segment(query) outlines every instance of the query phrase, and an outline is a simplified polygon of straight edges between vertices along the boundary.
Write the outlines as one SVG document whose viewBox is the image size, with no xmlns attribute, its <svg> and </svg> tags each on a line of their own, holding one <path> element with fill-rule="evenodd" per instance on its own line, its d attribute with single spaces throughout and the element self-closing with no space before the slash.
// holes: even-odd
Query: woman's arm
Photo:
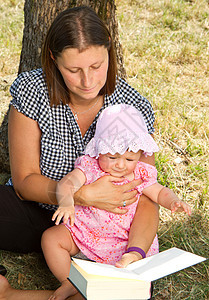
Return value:
<svg viewBox="0 0 209 300">
<path fill-rule="evenodd" d="M 129 238 L 127 248 L 132 247 L 138 247 L 142 249 L 146 253 L 147 253 L 153 241 L 158 229 L 159 218 L 159 214 L 158 205 L 146 197 L 143 194 L 140 198 L 134 218 L 131 227 L 129 234 Z M 134 261 L 143 258 L 139 253 L 131 252 L 122 256 L 121 260 L 116 263 L 116 267 L 125 267 L 129 264 Z"/>
<path fill-rule="evenodd" d="M 40 148 L 41 132 L 37 122 L 20 113 L 12 106 L 10 107 L 8 133 L 10 158 L 10 164 L 12 177 L 14 188 L 17 194 L 21 199 L 52 204 L 57 204 L 56 197 L 56 188 L 57 182 L 50 179 L 42 175 L 40 169 Z"/>
<path fill-rule="evenodd" d="M 155 166 L 155 158 L 154 154 L 151 156 L 147 155 L 146 157 L 144 154 L 140 157 L 140 161 L 151 165 Z"/>
<path fill-rule="evenodd" d="M 129 235 L 129 240 L 127 248 L 134 246 L 142 248 L 145 252 L 146 253 L 147 253 L 153 241 L 156 234 L 158 228 L 159 218 L 159 209 L 158 205 L 145 196 L 141 196 L 137 208 L 134 218 L 135 221 L 132 222 L 131 229 Z"/>
</svg>

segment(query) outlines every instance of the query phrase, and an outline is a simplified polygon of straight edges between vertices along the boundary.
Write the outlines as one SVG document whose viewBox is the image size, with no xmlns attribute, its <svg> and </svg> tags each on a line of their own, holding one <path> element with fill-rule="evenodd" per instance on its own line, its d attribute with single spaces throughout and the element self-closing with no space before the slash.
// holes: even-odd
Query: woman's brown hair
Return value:
<svg viewBox="0 0 209 300">
<path fill-rule="evenodd" d="M 82 51 L 91 46 L 103 46 L 108 50 L 109 56 L 109 64 L 106 84 L 100 91 L 100 95 L 108 94 L 108 95 L 112 94 L 115 88 L 117 71 L 117 65 L 113 43 L 112 39 L 108 30 L 104 23 L 90 7 L 84 6 L 64 10 L 58 15 L 50 27 L 45 40 L 42 53 L 42 66 L 48 89 L 51 105 L 59 105 L 61 100 L 63 104 L 69 103 L 69 93 L 61 74 L 56 65 L 56 60 L 63 50 L 69 48 L 75 48 Z"/>
</svg>

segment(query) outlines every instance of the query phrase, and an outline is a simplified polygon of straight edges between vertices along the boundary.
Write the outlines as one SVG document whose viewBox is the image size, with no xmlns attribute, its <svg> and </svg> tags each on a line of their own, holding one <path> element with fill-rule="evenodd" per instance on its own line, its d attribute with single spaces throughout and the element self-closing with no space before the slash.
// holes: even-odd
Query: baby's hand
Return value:
<svg viewBox="0 0 209 300">
<path fill-rule="evenodd" d="M 191 207 L 186 203 L 180 200 L 174 200 L 171 204 L 171 213 L 177 212 L 181 212 L 183 211 L 189 215 L 190 217 L 191 213 Z"/>
<path fill-rule="evenodd" d="M 55 212 L 52 217 L 52 221 L 54 221 L 56 220 L 55 224 L 58 225 L 59 225 L 60 222 L 63 217 L 63 223 L 66 224 L 67 224 L 68 219 L 70 219 L 70 225 L 72 226 L 74 225 L 75 215 L 75 209 L 73 205 L 70 206 L 66 207 L 64 207 L 60 206 Z"/>
<path fill-rule="evenodd" d="M 139 260 L 143 258 L 142 257 L 139 253 L 135 252 L 130 252 L 128 253 L 124 253 L 120 260 L 116 262 L 115 266 L 119 268 L 124 268 L 131 263 Z"/>
</svg>

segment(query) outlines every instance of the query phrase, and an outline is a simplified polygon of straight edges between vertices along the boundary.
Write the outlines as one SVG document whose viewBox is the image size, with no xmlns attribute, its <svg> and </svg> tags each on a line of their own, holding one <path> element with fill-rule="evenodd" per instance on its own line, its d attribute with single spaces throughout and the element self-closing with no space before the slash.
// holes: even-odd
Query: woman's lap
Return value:
<svg viewBox="0 0 209 300">
<path fill-rule="evenodd" d="M 10 251 L 23 253 L 36 252 L 41 252 L 41 247 L 40 243 L 42 232 L 49 227 L 54 225 L 52 221 L 51 222 L 52 212 L 42 208 L 37 203 L 30 201 L 23 201 L 18 198 L 12 186 L 8 186 L 0 185 L 0 249 Z"/>
</svg>

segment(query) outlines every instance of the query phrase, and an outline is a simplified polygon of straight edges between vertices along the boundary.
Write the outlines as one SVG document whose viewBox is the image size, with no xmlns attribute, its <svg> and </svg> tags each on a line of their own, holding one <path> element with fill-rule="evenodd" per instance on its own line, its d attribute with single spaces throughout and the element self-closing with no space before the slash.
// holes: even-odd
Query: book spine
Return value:
<svg viewBox="0 0 209 300">
<path fill-rule="evenodd" d="M 87 300 L 87 299 L 83 292 L 75 285 L 73 281 L 70 280 L 70 278 L 67 278 L 70 282 L 78 291 L 84 298 L 86 300 Z"/>
</svg>

